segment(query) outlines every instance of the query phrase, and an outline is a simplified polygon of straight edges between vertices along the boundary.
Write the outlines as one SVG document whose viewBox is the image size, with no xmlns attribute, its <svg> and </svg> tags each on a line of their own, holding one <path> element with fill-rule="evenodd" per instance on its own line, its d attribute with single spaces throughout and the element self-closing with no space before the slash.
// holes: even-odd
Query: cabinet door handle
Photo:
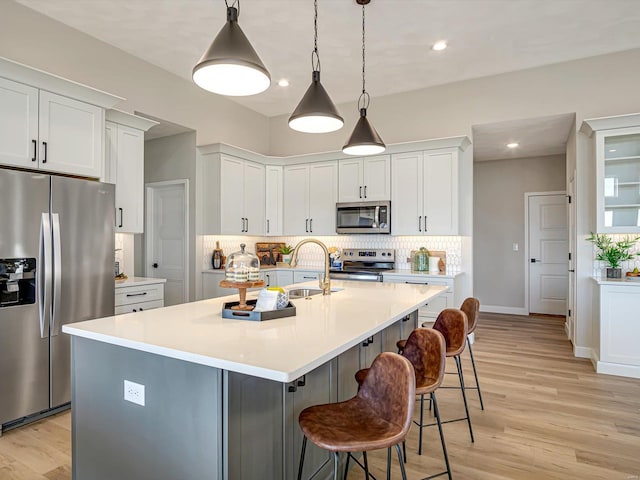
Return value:
<svg viewBox="0 0 640 480">
<path fill-rule="evenodd" d="M 362 186 L 360 186 L 359 189 L 359 198 L 362 198 Z"/>
<path fill-rule="evenodd" d="M 318 277 L 310 276 L 304 276 L 301 278 L 306 279 L 315 279 Z"/>
<path fill-rule="evenodd" d="M 270 221 L 271 220 L 267 219 L 267 234 L 270 233 Z"/>
<path fill-rule="evenodd" d="M 265 274 L 266 280 L 267 280 L 266 285 L 268 288 L 270 285 L 270 276 L 269 274 Z"/>
<path fill-rule="evenodd" d="M 403 283 L 407 284 L 416 285 L 429 285 L 429 283 L 427 282 L 414 282 L 406 281 Z"/>
<path fill-rule="evenodd" d="M 133 309 L 134 314 L 136 312 L 138 311 L 135 309 Z"/>
<path fill-rule="evenodd" d="M 305 229 L 306 233 L 309 233 L 309 219 L 306 219 L 305 224 Z"/>
<path fill-rule="evenodd" d="M 310 223 L 309 221 L 310 227 L 309 226 L 310 233 L 313 233 L 313 219 L 310 219 Z"/>
<path fill-rule="evenodd" d="M 44 153 L 42 163 L 46 163 L 47 161 L 47 142 L 44 142 L 43 140 L 42 145 L 43 143 Z"/>
<path fill-rule="evenodd" d="M 427 228 L 427 220 L 428 218 L 425 214 L 424 219 L 424 232 L 426 233 L 428 229 Z"/>
<path fill-rule="evenodd" d="M 297 385 L 295 381 L 288 385 L 288 391 L 289 393 L 293 393 L 297 391 Z"/>
<path fill-rule="evenodd" d="M 246 223 L 245 232 L 248 232 L 249 228 L 249 219 L 247 218 L 245 218 Z"/>
<path fill-rule="evenodd" d="M 243 234 L 244 230 L 244 219 L 245 218 L 241 217 L 241 231 Z"/>
<path fill-rule="evenodd" d="M 143 310 L 142 306 L 140 309 L 141 313 Z"/>
<path fill-rule="evenodd" d="M 118 226 L 118 228 L 122 228 L 123 226 L 123 208 L 119 208 L 118 210 L 120 211 L 120 222 Z"/>
<path fill-rule="evenodd" d="M 302 379 L 298 379 L 297 381 L 297 385 L 298 387 L 302 387 L 306 385 L 306 375 L 303 375 Z"/>
<path fill-rule="evenodd" d="M 367 186 L 364 186 L 364 197 L 366 200 L 367 196 Z"/>
<path fill-rule="evenodd" d="M 419 232 L 422 232 L 422 216 L 419 216 L 419 223 L 418 221 L 419 227 Z"/>
<path fill-rule="evenodd" d="M 32 162 L 34 162 L 36 161 L 37 151 L 37 140 L 33 139 L 32 141 L 34 149 L 33 153 Z"/>
<path fill-rule="evenodd" d="M 132 297 L 143 296 L 147 295 L 147 292 L 141 292 L 143 293 L 130 294 L 126 294 L 127 297 Z"/>
</svg>

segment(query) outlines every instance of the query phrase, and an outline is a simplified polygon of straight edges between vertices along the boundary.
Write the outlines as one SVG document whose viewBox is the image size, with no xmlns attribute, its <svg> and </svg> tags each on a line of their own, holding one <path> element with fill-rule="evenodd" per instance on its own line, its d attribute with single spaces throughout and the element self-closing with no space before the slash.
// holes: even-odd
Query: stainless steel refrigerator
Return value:
<svg viewBox="0 0 640 480">
<path fill-rule="evenodd" d="M 114 315 L 114 186 L 87 180 L 4 169 L 0 169 L 0 424 L 5 429 L 68 403 L 70 399 L 70 338 L 60 331 L 63 324 Z"/>
</svg>

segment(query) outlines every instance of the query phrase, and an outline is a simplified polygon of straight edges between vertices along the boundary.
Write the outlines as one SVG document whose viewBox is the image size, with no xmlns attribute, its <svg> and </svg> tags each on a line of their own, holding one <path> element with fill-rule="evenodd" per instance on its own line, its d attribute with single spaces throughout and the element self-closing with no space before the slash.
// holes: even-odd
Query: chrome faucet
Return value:
<svg viewBox="0 0 640 480">
<path fill-rule="evenodd" d="M 325 257 L 324 275 L 322 279 L 319 279 L 319 286 L 323 293 L 323 295 L 331 295 L 331 287 L 329 275 L 330 263 L 330 255 L 326 246 L 320 240 L 309 238 L 299 242 L 295 247 L 292 254 L 290 263 L 291 267 L 295 267 L 297 265 L 298 253 L 301 246 L 307 243 L 314 243 L 318 245 L 323 249 Z"/>
</svg>

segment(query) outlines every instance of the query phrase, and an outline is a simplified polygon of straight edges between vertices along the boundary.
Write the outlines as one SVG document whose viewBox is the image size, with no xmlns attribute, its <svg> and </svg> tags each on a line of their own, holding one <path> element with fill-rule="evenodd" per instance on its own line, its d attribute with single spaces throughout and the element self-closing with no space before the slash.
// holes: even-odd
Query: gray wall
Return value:
<svg viewBox="0 0 640 480">
<path fill-rule="evenodd" d="M 196 266 L 196 219 L 196 132 L 191 132 L 152 140 L 145 142 L 145 183 L 189 179 L 189 237 L 189 301 L 195 300 L 195 274 L 200 275 L 201 267 Z M 144 235 L 137 235 L 135 259 L 136 257 L 136 275 L 144 275 Z"/>
<path fill-rule="evenodd" d="M 267 118 L 224 97 L 204 91 L 188 79 L 179 77 L 81 32 L 9 0 L 0 0 L 0 56 L 118 95 L 128 100 L 115 107 L 129 112 L 138 111 L 197 130 L 199 144 L 222 142 L 257 151 L 267 152 L 269 142 L 269 122 Z M 78 2 L 78 7 L 82 8 L 82 2 Z"/>
<path fill-rule="evenodd" d="M 523 308 L 525 303 L 525 205 L 524 192 L 565 191 L 565 154 L 543 157 L 474 162 L 474 254 L 474 293 L 483 305 Z M 514 242 L 519 244 L 519 250 L 515 253 L 512 247 Z"/>
</svg>

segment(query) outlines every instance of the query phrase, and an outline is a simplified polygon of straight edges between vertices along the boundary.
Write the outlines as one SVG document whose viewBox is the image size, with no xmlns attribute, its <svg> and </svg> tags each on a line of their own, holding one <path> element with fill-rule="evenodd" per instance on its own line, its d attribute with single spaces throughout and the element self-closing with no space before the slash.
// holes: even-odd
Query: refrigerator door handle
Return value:
<svg viewBox="0 0 640 480">
<path fill-rule="evenodd" d="M 60 225 L 59 218 L 59 214 L 53 212 L 52 217 L 53 245 L 53 311 L 51 319 L 51 337 L 56 336 L 60 334 L 60 326 L 56 323 L 59 317 L 61 297 L 61 279 L 62 275 L 61 268 L 62 263 L 61 258 Z"/>
<path fill-rule="evenodd" d="M 40 330 L 41 338 L 49 338 L 49 326 L 51 310 L 50 303 L 52 275 L 50 262 L 52 253 L 51 228 L 49 214 L 43 212 L 41 217 L 40 238 L 40 263 L 37 290 L 38 288 Z"/>
</svg>

